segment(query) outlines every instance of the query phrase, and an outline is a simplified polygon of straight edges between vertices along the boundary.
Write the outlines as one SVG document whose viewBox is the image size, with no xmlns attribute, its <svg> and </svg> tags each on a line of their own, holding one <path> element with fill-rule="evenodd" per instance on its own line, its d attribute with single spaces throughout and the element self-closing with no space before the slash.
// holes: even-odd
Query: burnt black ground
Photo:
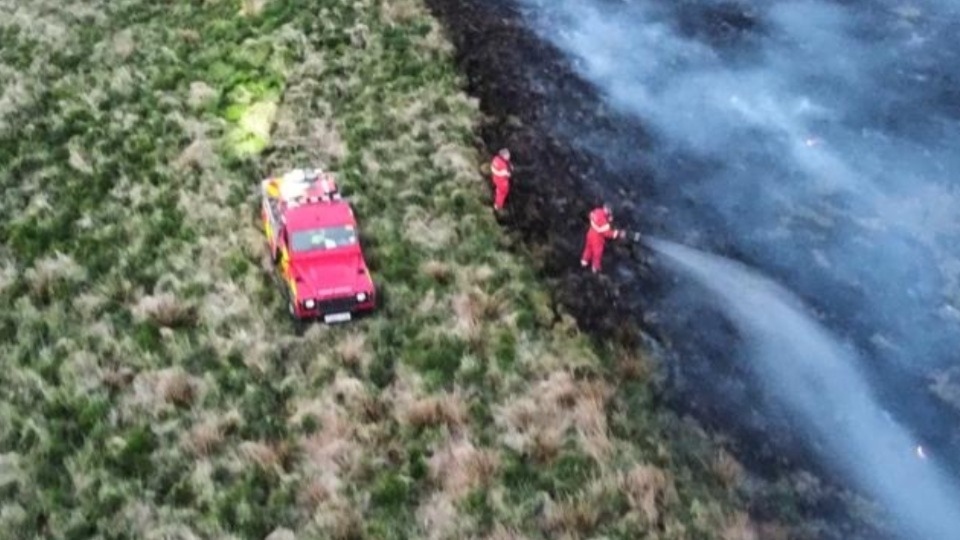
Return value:
<svg viewBox="0 0 960 540">
<path fill-rule="evenodd" d="M 609 111 L 593 87 L 576 76 L 564 55 L 528 30 L 510 1 L 501 0 L 427 0 L 435 15 L 444 23 L 457 51 L 457 60 L 468 80 L 467 91 L 478 99 L 486 118 L 477 143 L 486 156 L 505 146 L 510 148 L 516 168 L 504 226 L 518 235 L 537 261 L 540 278 L 550 285 L 556 301 L 575 316 L 582 329 L 601 345 L 613 342 L 629 347 L 644 346 L 658 350 L 665 381 L 659 388 L 658 399 L 679 415 L 690 414 L 709 428 L 732 438 L 738 458 L 753 472 L 771 480 L 797 470 L 813 471 L 829 483 L 836 473 L 818 464 L 806 438 L 792 431 L 790 419 L 755 386 L 748 373 L 733 358 L 738 336 L 722 316 L 705 308 L 691 320 L 669 306 L 678 297 L 670 294 L 677 279 L 639 246 L 609 243 L 603 275 L 597 278 L 582 270 L 578 263 L 589 210 L 606 200 L 617 208 L 618 226 L 658 235 L 658 214 L 669 211 L 650 202 L 658 199 L 657 187 L 638 159 L 630 171 L 612 169 L 581 146 L 583 139 L 613 136 L 641 152 L 650 145 L 642 124 Z M 878 538 L 875 531 L 858 531 L 839 503 L 829 498 L 802 510 L 808 518 L 827 519 L 838 538 Z M 710 250 L 749 261 L 751 254 L 737 253 L 723 237 L 710 238 Z M 751 511 L 761 516 L 773 513 L 766 500 L 753 501 Z M 560 136 L 556 134 L 556 125 L 568 125 L 581 137 Z M 670 204 L 696 205 L 698 201 L 673 199 Z M 690 174 L 709 164 L 691 164 Z M 698 21 L 691 21 L 691 31 L 697 31 Z"/>
</svg>

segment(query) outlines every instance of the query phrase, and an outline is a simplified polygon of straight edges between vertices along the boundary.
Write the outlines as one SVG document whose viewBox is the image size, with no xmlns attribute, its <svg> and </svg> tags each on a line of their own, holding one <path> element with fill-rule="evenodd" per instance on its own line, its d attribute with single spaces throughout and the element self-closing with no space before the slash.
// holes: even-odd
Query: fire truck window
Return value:
<svg viewBox="0 0 960 540">
<path fill-rule="evenodd" d="M 326 250 L 345 247 L 353 245 L 357 243 L 356 234 L 352 227 L 326 227 L 293 232 L 290 245 L 293 251 L 298 252 Z"/>
</svg>

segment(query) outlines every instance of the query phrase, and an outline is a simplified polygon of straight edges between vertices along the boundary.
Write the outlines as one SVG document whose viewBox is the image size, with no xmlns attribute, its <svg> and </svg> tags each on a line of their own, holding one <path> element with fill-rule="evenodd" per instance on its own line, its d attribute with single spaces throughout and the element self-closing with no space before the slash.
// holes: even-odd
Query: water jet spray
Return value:
<svg viewBox="0 0 960 540">
<path fill-rule="evenodd" d="M 795 413 L 800 423 L 797 427 L 822 444 L 825 459 L 838 460 L 855 484 L 884 504 L 895 522 L 895 528 L 907 537 L 934 540 L 955 538 L 960 528 L 960 492 L 908 431 L 885 413 L 860 372 L 861 362 L 855 349 L 843 344 L 818 323 L 799 299 L 780 285 L 738 262 L 657 238 L 637 236 L 637 240 L 708 291 L 739 330 L 746 349 L 743 357 L 768 390 Z"/>
</svg>

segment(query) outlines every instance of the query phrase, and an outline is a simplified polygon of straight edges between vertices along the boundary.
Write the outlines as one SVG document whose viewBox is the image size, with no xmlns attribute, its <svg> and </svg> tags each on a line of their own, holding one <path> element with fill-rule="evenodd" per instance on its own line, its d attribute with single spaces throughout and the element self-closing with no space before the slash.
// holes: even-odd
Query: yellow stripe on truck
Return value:
<svg viewBox="0 0 960 540">
<path fill-rule="evenodd" d="M 290 288 L 291 296 L 291 301 L 296 302 L 297 296 L 297 288 L 295 280 L 292 277 L 287 280 Z"/>
</svg>

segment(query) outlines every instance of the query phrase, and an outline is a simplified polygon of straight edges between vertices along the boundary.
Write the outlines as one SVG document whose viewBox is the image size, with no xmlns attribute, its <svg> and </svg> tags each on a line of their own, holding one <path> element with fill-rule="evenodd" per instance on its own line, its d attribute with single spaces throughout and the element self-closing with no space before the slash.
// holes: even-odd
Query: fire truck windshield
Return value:
<svg viewBox="0 0 960 540">
<path fill-rule="evenodd" d="M 354 245 L 358 242 L 356 232 L 352 226 L 318 228 L 292 232 L 290 236 L 290 246 L 293 252 L 306 252 L 335 249 Z"/>
</svg>

